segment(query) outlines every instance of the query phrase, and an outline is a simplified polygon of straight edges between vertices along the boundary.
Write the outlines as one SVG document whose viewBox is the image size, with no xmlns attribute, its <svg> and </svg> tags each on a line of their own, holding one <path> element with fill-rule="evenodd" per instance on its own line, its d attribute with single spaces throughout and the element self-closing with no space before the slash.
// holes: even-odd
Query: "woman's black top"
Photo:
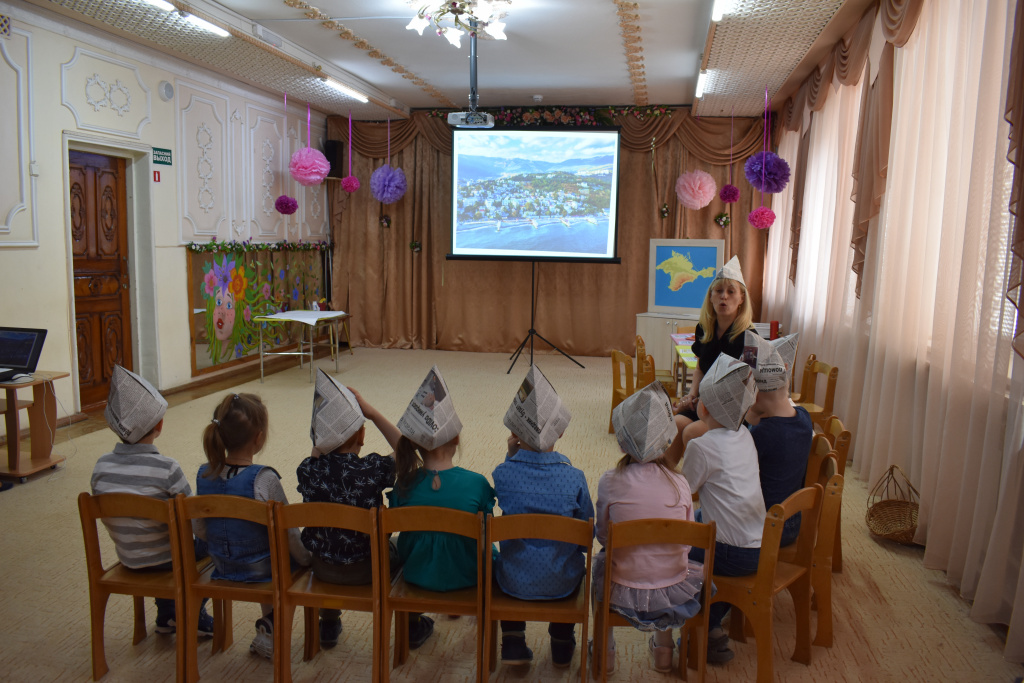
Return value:
<svg viewBox="0 0 1024 683">
<path fill-rule="evenodd" d="M 691 348 L 694 355 L 698 358 L 700 371 L 704 374 L 708 372 L 711 366 L 720 354 L 723 353 L 740 360 L 744 346 L 744 334 L 739 335 L 731 342 L 729 338 L 733 330 L 732 325 L 721 338 L 715 338 L 712 334 L 712 340 L 706 343 L 700 341 L 704 333 L 699 323 L 695 330 L 695 339 Z"/>
</svg>

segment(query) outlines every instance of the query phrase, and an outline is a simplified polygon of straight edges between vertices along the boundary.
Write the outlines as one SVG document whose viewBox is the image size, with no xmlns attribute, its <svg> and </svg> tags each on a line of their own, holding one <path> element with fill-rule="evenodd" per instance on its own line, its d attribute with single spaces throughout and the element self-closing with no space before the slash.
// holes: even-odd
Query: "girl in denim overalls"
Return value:
<svg viewBox="0 0 1024 683">
<path fill-rule="evenodd" d="M 208 463 L 199 468 L 196 490 L 198 495 L 217 494 L 234 495 L 262 501 L 275 500 L 286 504 L 287 500 L 277 472 L 272 467 L 253 464 L 253 458 L 265 445 L 268 427 L 268 411 L 258 395 L 251 394 L 235 394 L 226 396 L 215 410 L 213 418 L 204 430 L 203 443 Z M 199 519 L 195 531 L 196 535 L 206 540 L 215 566 L 211 578 L 249 582 L 262 582 L 271 579 L 270 540 L 265 526 L 241 520 L 222 518 Z M 271 604 L 261 604 L 263 615 L 256 623 L 257 633 L 249 649 L 270 659 L 273 655 L 273 613 Z M 302 545 L 298 530 L 289 530 L 289 548 L 293 561 L 307 567 L 310 560 L 308 551 Z"/>
</svg>

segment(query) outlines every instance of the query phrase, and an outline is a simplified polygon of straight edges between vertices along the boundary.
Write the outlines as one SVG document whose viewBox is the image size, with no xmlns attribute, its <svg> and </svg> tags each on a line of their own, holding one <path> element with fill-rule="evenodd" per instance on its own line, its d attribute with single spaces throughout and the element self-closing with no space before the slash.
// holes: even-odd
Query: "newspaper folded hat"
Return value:
<svg viewBox="0 0 1024 683">
<path fill-rule="evenodd" d="M 134 444 L 149 433 L 159 423 L 166 413 L 168 403 L 156 388 L 143 378 L 119 365 L 115 365 L 111 377 L 108 397 L 104 415 L 108 424 L 125 442 Z"/>
<path fill-rule="evenodd" d="M 758 391 L 770 392 L 787 386 L 789 373 L 787 365 L 775 344 L 763 338 L 752 330 L 746 330 L 742 360 L 752 368 L 754 378 Z"/>
<path fill-rule="evenodd" d="M 746 413 L 756 398 L 756 389 L 751 368 L 745 363 L 722 353 L 718 357 L 700 383 L 699 397 L 706 409 L 717 422 L 732 430 L 738 429 Z"/>
<path fill-rule="evenodd" d="M 314 447 L 322 453 L 329 453 L 347 442 L 360 428 L 365 423 L 365 418 L 353 393 L 322 370 L 318 368 L 314 392 L 310 434 Z"/>
<path fill-rule="evenodd" d="M 523 440 L 524 445 L 536 452 L 550 450 L 568 425 L 571 419 L 571 413 L 561 400 L 556 391 L 537 366 L 531 366 L 525 378 L 504 417 L 504 425 Z"/>
<path fill-rule="evenodd" d="M 622 450 L 641 463 L 649 462 L 661 456 L 671 444 L 677 433 L 669 398 L 662 384 L 656 381 L 628 397 L 613 410 L 612 421 L 617 441 Z"/>
<path fill-rule="evenodd" d="M 429 371 L 396 426 L 402 434 L 421 447 L 427 450 L 432 450 L 449 442 L 462 431 L 462 424 L 457 415 L 445 382 L 436 365 Z"/>
<path fill-rule="evenodd" d="M 799 339 L 800 334 L 797 332 L 768 342 L 772 344 L 779 353 L 789 372 L 791 373 L 794 366 Z"/>
<path fill-rule="evenodd" d="M 746 284 L 741 269 L 738 257 L 734 255 L 715 275 L 714 280 L 723 279 L 728 279 L 736 281 L 746 287 Z"/>
</svg>

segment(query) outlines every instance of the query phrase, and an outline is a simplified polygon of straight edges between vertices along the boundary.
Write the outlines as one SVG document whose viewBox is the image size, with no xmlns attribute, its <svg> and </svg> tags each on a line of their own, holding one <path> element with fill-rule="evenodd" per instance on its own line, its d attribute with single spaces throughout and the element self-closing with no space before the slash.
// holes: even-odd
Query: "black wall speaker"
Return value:
<svg viewBox="0 0 1024 683">
<path fill-rule="evenodd" d="M 343 156 L 344 146 L 341 141 L 333 140 L 327 140 L 324 144 L 324 154 L 330 164 L 331 167 L 327 177 L 340 179 L 346 176 L 343 164 Z"/>
</svg>

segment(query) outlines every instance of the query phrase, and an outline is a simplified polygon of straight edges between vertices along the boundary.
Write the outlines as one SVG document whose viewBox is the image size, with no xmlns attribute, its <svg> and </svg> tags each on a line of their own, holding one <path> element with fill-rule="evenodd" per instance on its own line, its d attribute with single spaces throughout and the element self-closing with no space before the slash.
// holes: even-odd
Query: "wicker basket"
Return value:
<svg viewBox="0 0 1024 683">
<path fill-rule="evenodd" d="M 912 545 L 917 526 L 919 503 L 919 494 L 898 465 L 892 465 L 869 492 L 867 502 L 866 523 L 871 533 L 877 536 L 903 544 Z"/>
</svg>

